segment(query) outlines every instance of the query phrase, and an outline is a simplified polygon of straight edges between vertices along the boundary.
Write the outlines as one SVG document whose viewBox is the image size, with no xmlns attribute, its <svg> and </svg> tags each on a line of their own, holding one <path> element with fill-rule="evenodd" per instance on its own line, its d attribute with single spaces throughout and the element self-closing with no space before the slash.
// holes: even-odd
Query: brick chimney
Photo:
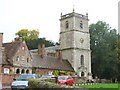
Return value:
<svg viewBox="0 0 120 90">
<path fill-rule="evenodd" d="M 62 54 L 60 50 L 57 50 L 56 52 L 56 56 L 58 59 L 62 59 Z"/>
<path fill-rule="evenodd" d="M 2 47 L 3 41 L 3 33 L 0 33 L 0 49 Z"/>
<path fill-rule="evenodd" d="M 45 45 L 43 44 L 41 45 L 40 43 L 38 46 L 38 54 L 42 59 L 44 57 L 45 51 Z"/>
</svg>

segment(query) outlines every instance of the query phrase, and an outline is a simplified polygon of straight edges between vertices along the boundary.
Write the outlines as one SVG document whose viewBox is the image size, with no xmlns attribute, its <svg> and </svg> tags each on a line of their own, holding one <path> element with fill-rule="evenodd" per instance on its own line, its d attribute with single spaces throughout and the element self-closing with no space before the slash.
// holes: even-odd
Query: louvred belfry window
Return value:
<svg viewBox="0 0 120 90">
<path fill-rule="evenodd" d="M 80 29 L 83 29 L 83 22 L 81 20 L 80 25 Z"/>
<path fill-rule="evenodd" d="M 70 28 L 69 27 L 69 24 L 67 20 L 66 22 L 66 29 Z"/>
</svg>

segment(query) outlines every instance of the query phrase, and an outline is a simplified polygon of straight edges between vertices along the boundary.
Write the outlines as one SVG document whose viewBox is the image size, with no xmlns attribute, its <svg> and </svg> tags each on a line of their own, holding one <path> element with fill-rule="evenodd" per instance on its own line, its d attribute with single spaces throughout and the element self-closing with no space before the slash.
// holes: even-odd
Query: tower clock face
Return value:
<svg viewBox="0 0 120 90">
<path fill-rule="evenodd" d="M 83 43 L 84 41 L 84 39 L 82 38 L 80 38 L 80 42 Z"/>
</svg>

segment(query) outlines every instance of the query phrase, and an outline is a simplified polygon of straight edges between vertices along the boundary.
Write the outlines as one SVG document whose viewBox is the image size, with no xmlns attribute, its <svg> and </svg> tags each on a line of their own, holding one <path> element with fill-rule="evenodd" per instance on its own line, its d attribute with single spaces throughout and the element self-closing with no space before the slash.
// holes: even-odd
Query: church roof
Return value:
<svg viewBox="0 0 120 90">
<path fill-rule="evenodd" d="M 49 50 L 55 51 L 60 50 L 60 46 L 58 45 L 55 46 L 45 47 L 45 51 L 51 51 Z M 38 49 L 32 49 L 34 50 L 30 50 L 30 52 L 37 53 L 38 51 Z"/>
<path fill-rule="evenodd" d="M 60 48 L 60 46 L 58 45 L 55 46 L 47 47 L 46 46 L 45 50 L 59 50 Z"/>
<path fill-rule="evenodd" d="M 36 53 L 31 53 L 32 57 L 32 62 L 33 60 L 32 65 L 34 67 L 43 68 L 48 69 L 52 69 L 61 70 L 74 71 L 71 65 L 68 61 L 68 60 L 57 59 L 57 58 L 50 56 L 44 56 L 43 58 L 41 57 Z"/>
</svg>

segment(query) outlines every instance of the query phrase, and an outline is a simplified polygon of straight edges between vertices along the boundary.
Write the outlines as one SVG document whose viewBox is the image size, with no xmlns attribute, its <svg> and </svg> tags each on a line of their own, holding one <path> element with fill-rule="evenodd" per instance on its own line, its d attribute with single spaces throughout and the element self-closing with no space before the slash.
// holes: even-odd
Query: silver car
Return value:
<svg viewBox="0 0 120 90">
<path fill-rule="evenodd" d="M 0 90 L 2 90 L 3 89 L 2 84 L 0 81 Z"/>
<path fill-rule="evenodd" d="M 38 77 L 36 74 L 21 74 L 18 78 L 13 81 L 11 85 L 11 90 L 18 89 L 24 89 L 28 88 L 28 80 L 30 79 L 34 79 Z"/>
</svg>

